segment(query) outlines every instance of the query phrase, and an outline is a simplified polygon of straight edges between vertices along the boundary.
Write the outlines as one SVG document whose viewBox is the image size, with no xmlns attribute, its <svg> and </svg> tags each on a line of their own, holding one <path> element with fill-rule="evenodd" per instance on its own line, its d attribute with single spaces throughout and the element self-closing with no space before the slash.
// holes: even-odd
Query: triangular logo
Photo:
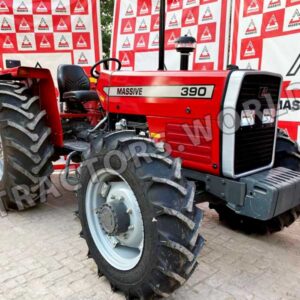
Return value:
<svg viewBox="0 0 300 300">
<path fill-rule="evenodd" d="M 37 8 L 37 12 L 40 13 L 44 13 L 48 12 L 48 10 L 46 6 L 43 1 L 41 1 L 38 6 Z"/>
<path fill-rule="evenodd" d="M 39 24 L 38 29 L 39 30 L 49 30 L 49 27 L 44 18 L 42 18 Z"/>
<path fill-rule="evenodd" d="M 59 2 L 55 10 L 57 12 L 62 13 L 66 13 L 67 11 L 66 7 L 65 6 L 62 2 L 63 1 L 59 1 Z"/>
<path fill-rule="evenodd" d="M 80 18 L 79 18 L 75 27 L 76 30 L 86 30 L 86 28 L 85 24 L 84 24 L 82 19 Z"/>
<path fill-rule="evenodd" d="M 213 18 L 213 16 L 210 8 L 208 6 L 203 16 L 202 20 L 205 21 L 212 20 Z"/>
<path fill-rule="evenodd" d="M 78 64 L 80 65 L 81 64 L 88 64 L 88 61 L 86 57 L 83 52 L 82 52 L 78 60 Z"/>
<path fill-rule="evenodd" d="M 69 46 L 69 44 L 67 40 L 63 34 L 59 42 L 58 47 L 61 48 L 68 48 Z"/>
<path fill-rule="evenodd" d="M 154 30 L 158 30 L 160 26 L 159 19 L 159 17 L 157 17 L 156 22 L 154 24 L 153 28 Z"/>
<path fill-rule="evenodd" d="M 9 12 L 9 9 L 5 1 L 0 1 L 0 12 Z"/>
<path fill-rule="evenodd" d="M 45 35 L 44 35 L 40 43 L 40 47 L 43 48 L 49 48 L 51 47 L 50 43 Z"/>
<path fill-rule="evenodd" d="M 59 31 L 63 31 L 68 30 L 68 27 L 63 18 L 60 18 L 60 20 L 57 26 L 57 30 Z"/>
<path fill-rule="evenodd" d="M 28 38 L 29 37 L 25 36 L 22 43 L 21 47 L 24 48 L 32 48 L 32 44 Z"/>
<path fill-rule="evenodd" d="M 180 8 L 180 1 L 178 0 L 172 0 L 172 2 L 170 6 L 171 9 L 175 9 Z"/>
<path fill-rule="evenodd" d="M 41 64 L 38 62 L 37 62 L 35 66 L 35 68 L 42 68 Z"/>
<path fill-rule="evenodd" d="M 168 40 L 168 45 L 174 45 L 175 43 L 176 37 L 174 32 L 171 33 L 173 34 L 171 34 L 169 39 Z"/>
<path fill-rule="evenodd" d="M 250 63 L 248 63 L 246 69 L 252 70 L 252 67 Z"/>
<path fill-rule="evenodd" d="M 277 30 L 279 29 L 279 25 L 277 21 L 276 16 L 273 14 L 268 23 L 268 25 L 267 25 L 265 30 L 268 31 L 272 31 Z"/>
<path fill-rule="evenodd" d="M 74 9 L 74 13 L 84 13 L 85 11 L 85 9 L 80 0 L 78 0 Z"/>
<path fill-rule="evenodd" d="M 159 44 L 159 36 L 157 33 L 151 44 L 153 47 L 160 45 Z"/>
<path fill-rule="evenodd" d="M 82 35 L 81 35 L 78 40 L 76 45 L 77 45 L 78 48 L 85 48 L 87 47 L 87 43 L 85 39 L 84 39 Z"/>
<path fill-rule="evenodd" d="M 23 0 L 19 6 L 18 5 L 17 12 L 28 12 L 28 9 Z"/>
<path fill-rule="evenodd" d="M 134 12 L 131 4 L 130 3 L 126 11 L 125 15 L 128 16 L 133 16 L 134 14 Z"/>
<path fill-rule="evenodd" d="M 147 25 L 144 19 L 143 19 L 138 29 L 139 31 L 143 31 L 147 30 Z"/>
<path fill-rule="evenodd" d="M 155 7 L 155 13 L 161 12 L 160 11 L 160 0 L 158 0 Z"/>
<path fill-rule="evenodd" d="M 247 29 L 245 34 L 248 35 L 252 34 L 256 34 L 257 33 L 257 29 L 255 24 L 252 18 L 251 21 Z"/>
<path fill-rule="evenodd" d="M 131 46 L 130 41 L 128 37 L 127 36 L 122 46 L 122 48 L 130 48 Z"/>
<path fill-rule="evenodd" d="M 173 14 L 173 15 L 169 23 L 169 26 L 172 27 L 177 27 L 179 25 L 178 22 L 176 15 L 177 14 Z"/>
<path fill-rule="evenodd" d="M 10 49 L 14 48 L 14 46 L 12 42 L 11 41 L 9 36 L 6 36 L 6 37 L 3 44 L 3 48 L 6 49 Z"/>
<path fill-rule="evenodd" d="M 290 21 L 288 27 L 292 27 L 299 26 L 300 24 L 300 13 L 298 9 L 299 8 L 297 8 L 294 13 L 291 20 Z"/>
<path fill-rule="evenodd" d="M 199 59 L 202 60 L 210 59 L 210 54 L 206 46 L 205 46 L 202 51 L 200 55 Z"/>
<path fill-rule="evenodd" d="M 251 40 L 248 44 L 244 53 L 244 56 L 254 56 L 256 53 L 255 49 Z"/>
<path fill-rule="evenodd" d="M 12 29 L 6 18 L 4 16 L 1 26 L 1 30 L 4 31 L 12 30 Z"/>
<path fill-rule="evenodd" d="M 201 36 L 200 40 L 203 41 L 208 41 L 212 40 L 212 36 L 210 31 L 208 27 L 207 25 Z"/>
<path fill-rule="evenodd" d="M 258 12 L 259 10 L 259 6 L 257 0 L 252 0 L 252 1 L 248 7 L 247 12 L 247 13 L 251 13 Z"/>
<path fill-rule="evenodd" d="M 130 21 L 128 21 L 124 29 L 125 34 L 126 33 L 130 33 L 133 32 L 133 28 Z"/>
<path fill-rule="evenodd" d="M 30 27 L 28 23 L 25 18 L 23 18 L 20 23 L 19 28 L 20 31 L 26 31 L 30 30 Z"/>
<path fill-rule="evenodd" d="M 185 25 L 187 25 L 194 24 L 195 22 L 195 18 L 191 10 L 190 10 L 185 20 Z"/>
<path fill-rule="evenodd" d="M 137 48 L 142 48 L 146 47 L 146 45 L 145 41 L 144 36 L 141 36 L 137 44 Z"/>
<path fill-rule="evenodd" d="M 149 13 L 149 9 L 146 3 L 147 2 L 144 2 L 140 10 L 140 14 L 143 15 L 148 14 Z"/>
<path fill-rule="evenodd" d="M 125 52 L 123 59 L 122 60 L 122 65 L 126 66 L 130 66 L 130 61 L 128 56 Z"/>
<path fill-rule="evenodd" d="M 281 0 L 271 0 L 269 3 L 268 8 L 272 8 L 277 7 L 281 5 Z"/>
</svg>

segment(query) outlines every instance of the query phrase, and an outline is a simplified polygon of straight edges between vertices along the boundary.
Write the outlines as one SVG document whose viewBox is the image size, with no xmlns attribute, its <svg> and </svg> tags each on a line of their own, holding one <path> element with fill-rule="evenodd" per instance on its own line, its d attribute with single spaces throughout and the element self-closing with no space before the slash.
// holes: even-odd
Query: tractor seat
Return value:
<svg viewBox="0 0 300 300">
<path fill-rule="evenodd" d="M 58 84 L 60 95 L 60 102 L 75 102 L 77 101 L 83 103 L 83 102 L 94 101 L 99 99 L 97 92 L 93 90 L 90 90 L 90 82 L 88 77 L 84 71 L 80 66 L 74 65 L 59 65 L 57 72 L 57 76 Z"/>
</svg>

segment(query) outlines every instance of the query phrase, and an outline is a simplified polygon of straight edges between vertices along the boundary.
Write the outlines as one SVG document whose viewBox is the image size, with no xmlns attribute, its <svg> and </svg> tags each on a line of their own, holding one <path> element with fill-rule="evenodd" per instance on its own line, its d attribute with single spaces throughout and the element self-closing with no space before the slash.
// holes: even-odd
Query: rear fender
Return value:
<svg viewBox="0 0 300 300">
<path fill-rule="evenodd" d="M 40 103 L 42 108 L 46 110 L 47 114 L 47 124 L 51 129 L 51 136 L 52 142 L 55 146 L 59 147 L 63 147 L 63 132 L 62 128 L 61 121 L 55 87 L 50 71 L 46 69 L 23 67 L 19 67 L 6 70 L 0 72 L 0 80 L 21 80 L 34 79 L 39 80 L 39 89 Z"/>
</svg>

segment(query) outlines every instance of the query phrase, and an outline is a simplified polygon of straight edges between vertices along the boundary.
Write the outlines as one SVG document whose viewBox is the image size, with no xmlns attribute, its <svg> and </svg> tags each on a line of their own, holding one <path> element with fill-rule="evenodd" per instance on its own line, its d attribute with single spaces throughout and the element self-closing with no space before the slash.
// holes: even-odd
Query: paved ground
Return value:
<svg viewBox="0 0 300 300">
<path fill-rule="evenodd" d="M 72 193 L 65 193 L 63 198 L 56 200 L 51 198 L 48 203 L 30 211 L 17 214 L 13 212 L 6 218 L 0 220 L 0 299 L 67 299 L 71 300 L 100 299 L 110 300 L 125 299 L 122 295 L 111 292 L 108 282 L 103 278 L 97 278 L 95 264 L 86 258 L 87 249 L 84 241 L 79 238 L 80 224 L 73 214 L 76 204 Z M 266 237 L 246 236 L 225 228 L 219 224 L 217 215 L 204 206 L 206 217 L 202 230 L 207 242 L 200 261 L 200 265 L 188 283 L 168 300 L 228 299 L 259 299 L 263 300 L 284 299 L 300 299 L 300 221 L 281 233 Z"/>
</svg>

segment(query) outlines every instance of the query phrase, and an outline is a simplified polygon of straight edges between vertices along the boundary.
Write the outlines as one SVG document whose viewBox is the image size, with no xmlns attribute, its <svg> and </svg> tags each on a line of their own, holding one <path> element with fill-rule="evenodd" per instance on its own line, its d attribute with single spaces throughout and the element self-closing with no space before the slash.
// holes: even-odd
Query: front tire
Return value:
<svg viewBox="0 0 300 300">
<path fill-rule="evenodd" d="M 195 189 L 194 184 L 185 180 L 181 175 L 181 166 L 180 161 L 164 157 L 157 149 L 152 141 L 133 136 L 122 138 L 122 132 L 117 139 L 109 142 L 109 137 L 105 139 L 100 151 L 91 152 L 89 159 L 95 160 L 94 166 L 95 172 L 98 176 L 98 181 L 93 183 L 92 176 L 84 164 L 81 170 L 81 183 L 82 187 L 79 191 L 79 211 L 82 227 L 82 233 L 87 243 L 90 255 L 96 263 L 100 273 L 106 276 L 114 289 L 123 291 L 128 299 L 151 299 L 155 297 L 166 297 L 179 287 L 190 277 L 197 265 L 197 258 L 204 243 L 203 239 L 198 232 L 203 216 L 202 211 L 194 206 L 193 202 Z M 90 216 L 94 214 L 93 220 L 97 220 L 97 213 L 87 197 L 98 195 L 100 212 L 109 201 L 110 193 L 114 184 L 122 184 L 130 190 L 139 208 L 133 213 L 140 216 L 141 226 L 130 217 L 130 223 L 124 211 L 134 210 L 125 198 L 126 209 L 122 211 L 113 203 L 114 211 L 119 211 L 113 222 L 109 222 L 103 227 L 103 221 L 100 216 L 99 224 L 94 227 Z M 103 239 L 107 230 L 112 223 L 118 223 L 123 231 L 106 236 L 108 240 L 114 239 L 120 249 L 125 246 L 123 234 L 130 236 L 131 232 L 124 230 L 124 225 L 131 226 L 130 230 L 142 232 L 142 241 L 139 245 L 140 253 L 135 256 L 132 251 L 127 253 L 128 261 L 126 265 L 126 257 L 120 254 L 121 260 L 117 263 L 117 250 L 112 250 L 111 260 L 97 238 L 97 231 Z M 97 191 L 91 193 L 91 186 L 96 185 L 106 187 L 110 186 L 109 192 Z M 105 181 L 101 175 L 109 172 L 116 174 Z M 126 168 L 121 171 L 118 169 L 126 162 Z M 133 154 L 132 149 L 138 149 L 138 153 L 134 150 Z M 119 193 L 117 188 L 113 193 Z M 114 197 L 119 199 L 121 195 Z M 107 164 L 109 160 L 109 169 Z"/>
</svg>

